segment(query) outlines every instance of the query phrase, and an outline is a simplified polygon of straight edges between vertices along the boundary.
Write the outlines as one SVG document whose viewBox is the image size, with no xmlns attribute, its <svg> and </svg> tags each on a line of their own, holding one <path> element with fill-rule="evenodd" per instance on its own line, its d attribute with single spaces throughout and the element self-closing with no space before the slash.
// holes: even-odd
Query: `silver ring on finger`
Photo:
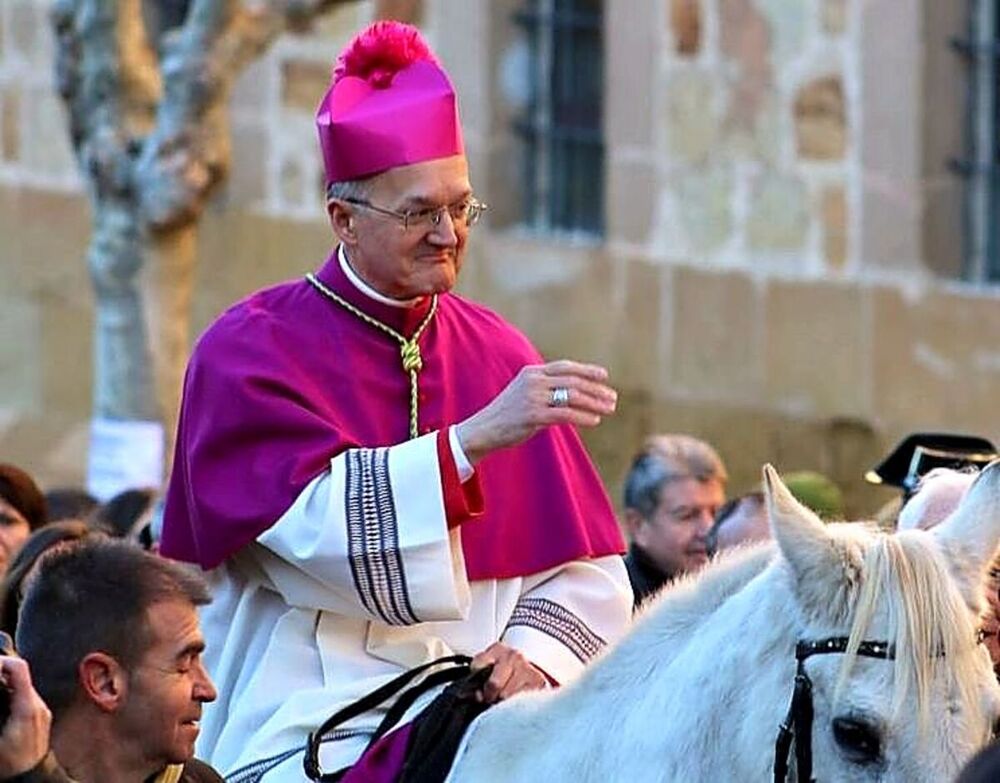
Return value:
<svg viewBox="0 0 1000 783">
<path fill-rule="evenodd" d="M 550 402 L 549 403 L 551 407 L 567 407 L 569 404 L 569 389 L 566 387 L 556 387 L 551 390 Z"/>
</svg>

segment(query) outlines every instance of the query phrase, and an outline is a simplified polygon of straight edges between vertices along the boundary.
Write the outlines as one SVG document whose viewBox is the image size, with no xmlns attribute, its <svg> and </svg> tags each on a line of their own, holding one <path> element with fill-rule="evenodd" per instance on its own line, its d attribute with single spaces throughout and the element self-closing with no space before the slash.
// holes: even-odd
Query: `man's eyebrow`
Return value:
<svg viewBox="0 0 1000 783">
<path fill-rule="evenodd" d="M 204 640 L 197 640 L 188 644 L 178 653 L 177 658 L 182 659 L 189 656 L 201 654 L 205 650 L 206 646 Z"/>
</svg>

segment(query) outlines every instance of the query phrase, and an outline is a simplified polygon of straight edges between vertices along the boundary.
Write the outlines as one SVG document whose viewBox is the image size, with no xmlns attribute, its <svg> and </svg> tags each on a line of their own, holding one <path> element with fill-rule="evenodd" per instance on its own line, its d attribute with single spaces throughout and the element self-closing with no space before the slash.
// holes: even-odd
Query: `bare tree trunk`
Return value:
<svg viewBox="0 0 1000 783">
<path fill-rule="evenodd" d="M 349 0 L 267 0 L 247 7 L 235 0 L 192 0 L 184 25 L 162 38 L 160 62 L 150 45 L 142 15 L 141 0 L 55 0 L 52 17 L 57 39 L 56 83 L 68 109 L 70 136 L 90 193 L 93 210 L 93 231 L 87 257 L 96 296 L 95 367 L 93 397 L 94 420 L 146 422 L 163 421 L 167 432 L 173 433 L 189 339 L 190 307 L 195 269 L 198 222 L 208 196 L 228 172 L 231 148 L 227 109 L 229 95 L 236 77 L 286 29 L 305 30 L 315 17 Z M 145 266 L 142 297 L 138 276 Z"/>
</svg>

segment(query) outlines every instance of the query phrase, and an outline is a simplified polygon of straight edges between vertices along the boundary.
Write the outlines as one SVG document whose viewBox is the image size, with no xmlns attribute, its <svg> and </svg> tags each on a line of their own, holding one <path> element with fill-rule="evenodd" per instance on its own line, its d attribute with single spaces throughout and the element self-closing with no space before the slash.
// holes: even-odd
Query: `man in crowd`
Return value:
<svg viewBox="0 0 1000 783">
<path fill-rule="evenodd" d="M 666 434 L 651 437 L 634 459 L 625 481 L 624 492 L 624 522 L 631 541 L 626 563 L 635 598 L 636 609 L 648 597 L 677 576 L 700 568 L 709 560 L 708 537 L 717 512 L 725 501 L 725 487 L 728 475 L 720 457 L 708 443 L 687 435 Z"/>
<path fill-rule="evenodd" d="M 147 553 L 125 541 L 95 540 L 66 546 L 47 555 L 29 582 L 18 625 L 17 646 L 25 661 L 0 657 L 0 664 L 12 696 L 11 725 L 0 733 L 0 772 L 11 774 L 24 771 L 27 761 L 35 764 L 26 781 L 75 781 L 79 783 L 222 783 L 216 772 L 192 758 L 203 705 L 216 699 L 216 691 L 200 660 L 204 645 L 195 608 L 209 601 L 204 580 L 180 566 Z M 23 746 L 21 757 L 4 758 L 8 739 Z M 51 713 L 51 752 L 39 759 L 46 748 L 47 706 Z"/>
<path fill-rule="evenodd" d="M 187 370 L 174 465 L 165 507 L 162 553 L 210 568 L 215 601 L 204 614 L 210 669 L 220 687 L 220 707 L 206 722 L 198 751 L 233 778 L 251 769 L 266 781 L 301 780 L 305 738 L 333 712 L 408 668 L 452 652 L 475 654 L 474 667 L 494 666 L 482 695 L 488 702 L 567 680 L 628 624 L 631 595 L 619 553 L 624 549 L 609 501 L 573 426 L 593 426 L 614 410 L 616 398 L 603 368 L 569 361 L 544 362 L 526 338 L 496 314 L 453 293 L 470 230 L 485 208 L 472 193 L 453 86 L 415 27 L 381 21 L 359 35 L 343 53 L 316 116 L 327 179 L 327 211 L 339 245 L 315 275 L 257 293 L 224 314 L 200 339 Z M 330 770 L 354 762 L 380 717 L 373 710 L 323 742 L 321 765 Z"/>
</svg>

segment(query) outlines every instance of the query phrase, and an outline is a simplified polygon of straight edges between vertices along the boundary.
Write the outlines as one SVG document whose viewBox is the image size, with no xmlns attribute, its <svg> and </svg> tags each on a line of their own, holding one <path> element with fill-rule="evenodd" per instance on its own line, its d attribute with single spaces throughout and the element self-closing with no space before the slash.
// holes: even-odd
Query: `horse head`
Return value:
<svg viewBox="0 0 1000 783">
<path fill-rule="evenodd" d="M 841 654 L 811 654 L 799 664 L 812 686 L 811 757 L 816 780 L 869 781 L 939 781 L 952 779 L 965 760 L 989 739 L 1000 711 L 1000 691 L 986 649 L 976 642 L 986 574 L 1000 540 L 1000 460 L 984 469 L 954 512 L 932 531 L 910 530 L 890 535 L 859 524 L 826 525 L 792 496 L 770 465 L 763 469 L 770 521 L 797 610 L 800 642 L 842 639 Z M 866 641 L 889 655 L 867 655 L 873 648 Z"/>
</svg>

